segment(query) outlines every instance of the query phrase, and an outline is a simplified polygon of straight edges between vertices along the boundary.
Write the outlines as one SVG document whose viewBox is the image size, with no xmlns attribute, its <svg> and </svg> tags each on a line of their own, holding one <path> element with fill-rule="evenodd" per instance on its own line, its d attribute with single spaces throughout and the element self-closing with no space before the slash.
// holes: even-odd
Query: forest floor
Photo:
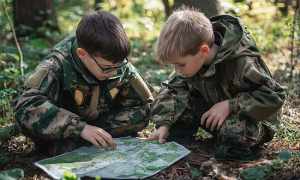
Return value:
<svg viewBox="0 0 300 180">
<path fill-rule="evenodd" d="M 163 180 L 168 179 L 217 179 L 221 180 L 242 179 L 284 179 L 291 180 L 300 179 L 300 143 L 299 139 L 300 123 L 300 78 L 299 67 L 297 67 L 293 79 L 289 78 L 286 65 L 289 61 L 287 51 L 281 51 L 281 52 L 269 55 L 264 57 L 275 78 L 283 85 L 287 87 L 288 96 L 282 109 L 282 126 L 277 133 L 275 138 L 269 143 L 265 144 L 260 157 L 254 161 L 245 162 L 237 161 L 218 161 L 214 159 L 212 150 L 214 145 L 208 139 L 195 141 L 184 145 L 193 152 L 189 156 L 151 178 Z M 16 137 L 12 137 L 9 141 L 0 143 L 1 156 L 0 161 L 0 170 L 5 170 L 15 168 L 20 168 L 24 170 L 26 180 L 32 180 L 51 179 L 47 174 L 33 165 L 34 162 L 47 157 L 34 152 L 34 146 L 30 140 L 21 135 Z"/>
</svg>

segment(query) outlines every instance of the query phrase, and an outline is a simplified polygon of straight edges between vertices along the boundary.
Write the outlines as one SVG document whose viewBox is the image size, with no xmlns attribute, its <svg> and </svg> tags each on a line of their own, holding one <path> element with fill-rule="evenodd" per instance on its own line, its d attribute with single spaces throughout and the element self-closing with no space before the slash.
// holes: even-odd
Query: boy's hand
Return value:
<svg viewBox="0 0 300 180">
<path fill-rule="evenodd" d="M 115 149 L 116 147 L 116 145 L 112 138 L 112 136 L 104 130 L 98 127 L 86 124 L 80 135 L 82 138 L 90 142 L 97 147 L 111 148 Z"/>
<path fill-rule="evenodd" d="M 167 138 L 169 134 L 169 128 L 166 126 L 161 126 L 151 134 L 146 140 L 158 140 L 160 144 L 161 143 L 165 143 Z"/>
<path fill-rule="evenodd" d="M 214 131 L 215 128 L 220 129 L 223 123 L 230 113 L 229 102 L 230 101 L 227 100 L 217 103 L 213 106 L 206 112 L 202 115 L 201 120 L 201 125 L 207 128 L 210 128 L 211 131 Z"/>
</svg>

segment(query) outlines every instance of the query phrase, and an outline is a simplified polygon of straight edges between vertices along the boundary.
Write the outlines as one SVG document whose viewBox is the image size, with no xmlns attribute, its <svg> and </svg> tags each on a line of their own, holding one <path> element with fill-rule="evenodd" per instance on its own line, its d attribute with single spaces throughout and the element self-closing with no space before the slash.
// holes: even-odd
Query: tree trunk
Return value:
<svg viewBox="0 0 300 180">
<path fill-rule="evenodd" d="M 169 0 L 162 0 L 163 6 L 164 6 L 165 16 L 166 18 L 171 14 L 172 10 L 172 8 L 170 4 Z"/>
<path fill-rule="evenodd" d="M 102 0 L 95 0 L 94 3 L 95 1 L 94 5 L 95 3 L 94 7 L 95 5 L 95 10 L 101 10 L 102 8 L 102 4 L 105 2 Z"/>
<path fill-rule="evenodd" d="M 27 31 L 26 31 L 28 34 L 28 31 L 33 31 L 42 26 L 47 26 L 53 29 L 58 30 L 56 17 L 53 5 L 53 1 L 51 0 L 15 0 L 13 1 L 14 9 L 14 20 L 15 26 L 19 29 L 23 27 L 26 27 Z"/>
<path fill-rule="evenodd" d="M 221 14 L 223 10 L 222 9 L 221 5 L 220 0 L 174 0 L 174 9 L 180 8 L 182 6 L 192 7 L 198 9 L 202 12 L 208 17 L 209 17 Z"/>
</svg>

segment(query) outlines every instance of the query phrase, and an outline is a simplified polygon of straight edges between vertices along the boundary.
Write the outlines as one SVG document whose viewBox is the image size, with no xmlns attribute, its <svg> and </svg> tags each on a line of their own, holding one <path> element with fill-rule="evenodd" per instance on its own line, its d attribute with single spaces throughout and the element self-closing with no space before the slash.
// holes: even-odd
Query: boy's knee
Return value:
<svg viewBox="0 0 300 180">
<path fill-rule="evenodd" d="M 236 146 L 247 147 L 253 147 L 261 145 L 266 142 L 270 141 L 273 137 L 274 133 L 260 122 L 255 122 L 247 120 L 241 120 L 236 117 L 234 117 L 226 120 L 223 125 L 218 134 L 218 144 L 226 144 L 230 145 L 231 144 Z"/>
<path fill-rule="evenodd" d="M 254 122 L 246 120 L 241 120 L 237 118 L 230 118 L 232 119 L 227 119 L 219 132 L 217 136 L 217 141 L 218 139 L 215 155 L 217 159 L 232 159 L 247 160 L 251 160 L 257 158 L 259 154 L 259 146 L 266 142 L 267 142 L 266 136 L 268 132 L 265 126 L 260 122 Z"/>
</svg>

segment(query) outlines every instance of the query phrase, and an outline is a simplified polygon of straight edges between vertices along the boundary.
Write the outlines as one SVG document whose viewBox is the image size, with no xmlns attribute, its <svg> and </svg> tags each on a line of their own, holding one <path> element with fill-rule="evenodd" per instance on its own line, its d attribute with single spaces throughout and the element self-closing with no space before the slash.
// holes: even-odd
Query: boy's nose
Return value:
<svg viewBox="0 0 300 180">
<path fill-rule="evenodd" d="M 178 73 L 182 72 L 182 68 L 181 68 L 177 66 L 175 66 L 175 71 Z"/>
<path fill-rule="evenodd" d="M 184 75 L 183 71 L 178 68 L 175 68 L 176 73 L 181 76 Z"/>
</svg>

